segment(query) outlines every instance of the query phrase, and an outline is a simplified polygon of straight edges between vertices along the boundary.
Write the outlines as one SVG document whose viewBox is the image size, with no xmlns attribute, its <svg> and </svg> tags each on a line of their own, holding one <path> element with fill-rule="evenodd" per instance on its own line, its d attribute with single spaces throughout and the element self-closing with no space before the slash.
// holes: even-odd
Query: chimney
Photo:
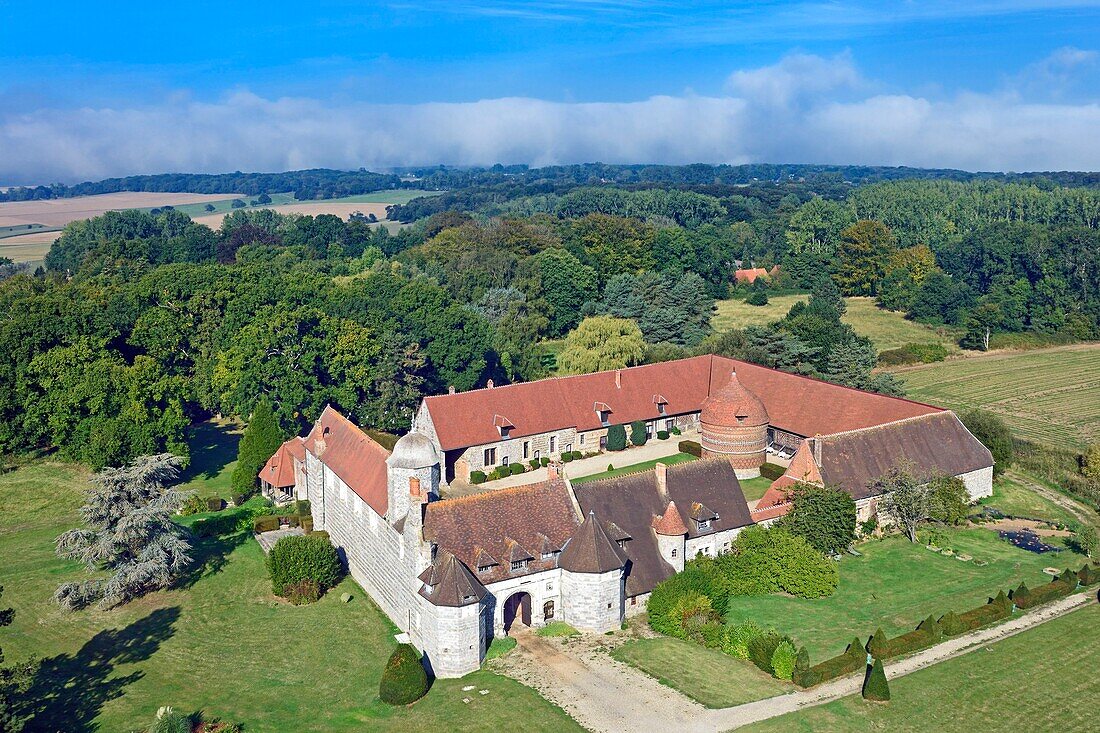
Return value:
<svg viewBox="0 0 1100 733">
<path fill-rule="evenodd" d="M 655 465 L 655 473 L 658 491 L 662 497 L 667 497 L 667 465 L 662 462 L 657 462 Z"/>
<path fill-rule="evenodd" d="M 410 477 L 409 482 L 409 489 L 410 497 L 417 499 L 422 498 L 421 489 L 421 483 L 419 478 L 415 477 Z"/>
<path fill-rule="evenodd" d="M 492 389 L 495 385 L 494 380 L 490 379 L 486 381 L 486 384 L 487 388 Z"/>
<path fill-rule="evenodd" d="M 456 393 L 456 389 L 454 385 L 449 385 L 448 388 L 448 394 L 454 394 Z"/>
<path fill-rule="evenodd" d="M 560 474 L 558 466 L 556 463 L 550 463 L 547 467 L 547 477 L 548 481 L 556 481 L 559 477 Z"/>
<path fill-rule="evenodd" d="M 616 388 L 621 388 L 621 370 L 617 369 L 615 372 L 615 382 Z"/>
</svg>

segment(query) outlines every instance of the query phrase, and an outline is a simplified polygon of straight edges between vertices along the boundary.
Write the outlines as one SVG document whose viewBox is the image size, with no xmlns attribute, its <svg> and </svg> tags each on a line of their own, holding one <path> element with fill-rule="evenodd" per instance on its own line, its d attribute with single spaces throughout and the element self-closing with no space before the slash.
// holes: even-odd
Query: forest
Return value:
<svg viewBox="0 0 1100 733">
<path fill-rule="evenodd" d="M 236 210 L 214 231 L 175 210 L 113 212 L 68 226 L 36 273 L 10 268 L 0 284 L 0 349 L 10 356 L 0 364 L 0 451 L 8 454 L 46 448 L 97 467 L 164 450 L 185 456 L 187 426 L 213 415 L 248 417 L 261 399 L 271 404 L 284 434 L 298 433 L 330 403 L 370 428 L 401 433 L 423 395 L 547 376 L 715 352 L 864 389 L 900 394 L 897 379 L 878 370 L 875 347 L 841 320 L 847 296 L 866 295 L 914 319 L 956 326 L 965 348 L 985 348 L 990 333 L 1024 333 L 1064 341 L 1100 338 L 1100 189 L 1050 181 L 950 180 L 944 176 L 882 180 L 884 172 L 857 186 L 825 170 L 803 178 L 735 184 L 713 175 L 718 167 L 616 167 L 603 172 L 649 179 L 648 184 L 597 182 L 599 166 L 573 166 L 548 172 L 490 170 L 463 189 L 449 171 L 420 171 L 447 181 L 448 194 L 415 200 L 390 212 L 414 221 L 393 233 L 362 220 L 286 215 L 263 209 Z M 755 296 L 754 291 L 812 293 L 771 326 L 713 333 L 710 321 L 716 299 Z M 734 268 L 777 265 L 780 275 L 751 289 L 733 283 Z"/>
</svg>

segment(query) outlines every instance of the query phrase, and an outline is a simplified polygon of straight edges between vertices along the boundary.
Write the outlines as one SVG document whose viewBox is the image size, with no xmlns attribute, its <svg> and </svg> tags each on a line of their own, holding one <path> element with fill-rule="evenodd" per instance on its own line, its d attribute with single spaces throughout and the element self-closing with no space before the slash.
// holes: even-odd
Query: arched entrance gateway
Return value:
<svg viewBox="0 0 1100 733">
<path fill-rule="evenodd" d="M 518 592 L 509 597 L 505 602 L 503 609 L 503 625 L 505 633 L 509 633 L 516 621 L 527 626 L 531 626 L 531 597 L 529 593 L 525 592 Z"/>
</svg>

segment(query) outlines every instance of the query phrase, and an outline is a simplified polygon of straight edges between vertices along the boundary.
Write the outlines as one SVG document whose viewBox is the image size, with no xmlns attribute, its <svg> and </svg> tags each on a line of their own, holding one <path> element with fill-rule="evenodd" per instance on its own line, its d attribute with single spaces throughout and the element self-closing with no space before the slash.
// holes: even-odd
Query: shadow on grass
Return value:
<svg viewBox="0 0 1100 733">
<path fill-rule="evenodd" d="M 181 588 L 189 588 L 202 579 L 215 575 L 223 569 L 228 561 L 228 557 L 234 549 L 248 541 L 250 537 L 249 531 L 242 531 L 221 536 L 201 538 L 193 537 L 193 562 L 190 570 L 176 582 L 175 586 Z"/>
<path fill-rule="evenodd" d="M 138 663 L 148 660 L 174 632 L 174 626 L 180 615 L 180 608 L 174 607 L 154 611 L 147 616 L 119 630 L 105 630 L 98 633 L 73 655 L 60 655 L 42 660 L 29 689 L 23 697 L 22 714 L 31 716 L 26 730 L 41 731 L 64 731 L 68 733 L 90 733 L 99 729 L 94 720 L 106 703 L 122 695 L 126 687 L 145 675 L 139 670 L 120 676 L 113 676 L 117 665 Z"/>
<path fill-rule="evenodd" d="M 211 479 L 217 476 L 226 466 L 237 458 L 238 443 L 241 437 L 238 427 L 231 424 L 218 424 L 208 421 L 192 426 L 189 437 L 190 463 L 181 479 L 181 483 L 186 483 L 196 479 Z"/>
</svg>

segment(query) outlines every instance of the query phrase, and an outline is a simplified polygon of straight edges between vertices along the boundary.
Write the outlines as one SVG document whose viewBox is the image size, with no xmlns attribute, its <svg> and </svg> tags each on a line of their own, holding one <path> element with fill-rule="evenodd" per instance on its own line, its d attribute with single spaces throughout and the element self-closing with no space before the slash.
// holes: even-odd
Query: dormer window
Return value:
<svg viewBox="0 0 1100 733">
<path fill-rule="evenodd" d="M 659 415 L 666 415 L 666 405 L 663 403 L 658 403 L 657 407 L 657 411 Z"/>
<path fill-rule="evenodd" d="M 553 559 L 555 553 L 551 551 L 541 553 L 541 559 L 545 561 Z"/>
<path fill-rule="evenodd" d="M 526 569 L 529 561 L 526 559 L 521 560 L 516 560 L 511 562 L 510 565 L 512 571 L 516 571 Z"/>
<path fill-rule="evenodd" d="M 612 411 L 608 404 L 601 402 L 595 402 L 593 408 L 596 413 L 601 425 L 605 427 L 609 426 L 610 422 L 610 415 Z"/>
<path fill-rule="evenodd" d="M 622 549 L 625 549 L 627 541 L 626 539 L 621 539 L 617 541 L 618 547 Z"/>
<path fill-rule="evenodd" d="M 698 528 L 701 530 L 710 529 L 711 520 L 698 520 Z"/>
<path fill-rule="evenodd" d="M 479 574 L 482 574 L 490 572 L 493 566 L 489 565 L 484 566 L 478 566 L 477 570 Z"/>
</svg>

